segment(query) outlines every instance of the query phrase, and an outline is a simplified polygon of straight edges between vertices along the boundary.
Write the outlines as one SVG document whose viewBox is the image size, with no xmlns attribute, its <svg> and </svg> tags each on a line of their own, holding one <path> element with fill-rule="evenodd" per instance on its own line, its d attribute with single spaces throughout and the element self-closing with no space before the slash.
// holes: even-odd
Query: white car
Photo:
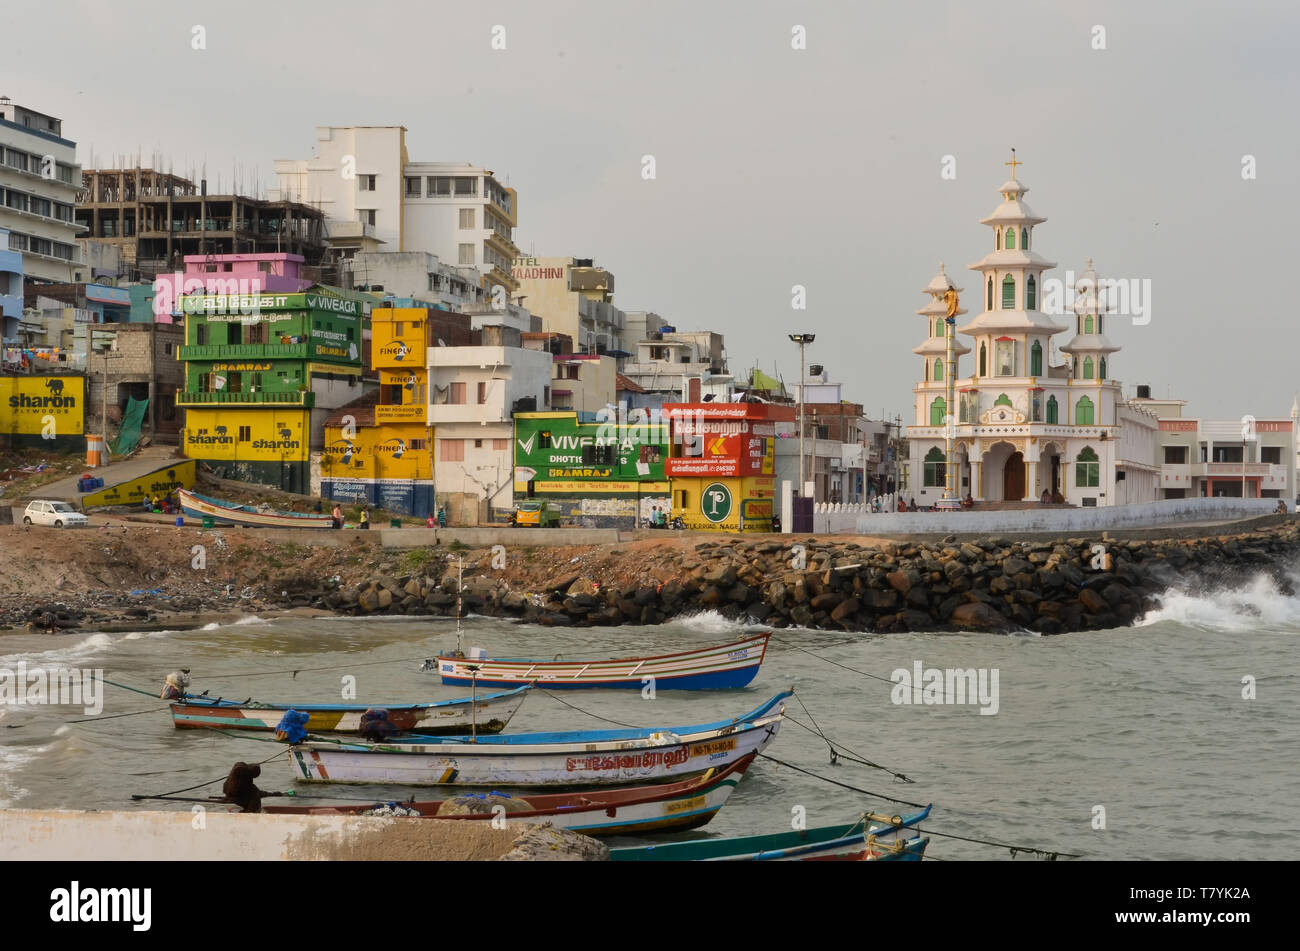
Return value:
<svg viewBox="0 0 1300 951">
<path fill-rule="evenodd" d="M 30 502 L 26 508 L 23 519 L 24 525 L 47 525 L 57 527 L 83 527 L 89 524 L 87 516 L 78 511 L 67 502 L 38 500 Z"/>
</svg>

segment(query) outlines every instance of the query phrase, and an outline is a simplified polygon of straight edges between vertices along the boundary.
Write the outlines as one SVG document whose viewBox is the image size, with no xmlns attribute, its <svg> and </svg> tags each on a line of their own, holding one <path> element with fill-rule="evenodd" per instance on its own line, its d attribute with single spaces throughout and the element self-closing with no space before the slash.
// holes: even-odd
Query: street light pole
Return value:
<svg viewBox="0 0 1300 951">
<path fill-rule="evenodd" d="M 799 345 L 801 370 L 799 386 L 799 419 L 800 423 L 799 442 L 799 486 L 798 493 L 802 498 L 806 484 L 804 446 L 805 420 L 805 379 L 806 375 L 805 364 L 805 345 L 814 342 L 815 334 L 789 334 L 789 339 Z"/>
</svg>

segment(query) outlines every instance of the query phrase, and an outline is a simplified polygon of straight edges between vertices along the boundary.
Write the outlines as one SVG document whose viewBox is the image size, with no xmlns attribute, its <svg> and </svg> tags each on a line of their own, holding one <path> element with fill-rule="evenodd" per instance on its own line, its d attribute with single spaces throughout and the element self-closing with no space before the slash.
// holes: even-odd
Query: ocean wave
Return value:
<svg viewBox="0 0 1300 951">
<path fill-rule="evenodd" d="M 81 660 L 107 649 L 113 645 L 113 638 L 108 634 L 96 633 L 74 644 L 37 652 L 0 655 L 0 667 L 8 667 L 24 661 L 28 667 L 43 665 L 55 665 L 70 666 L 72 662 Z"/>
<path fill-rule="evenodd" d="M 1253 631 L 1263 628 L 1275 630 L 1300 630 L 1300 597 L 1282 592 L 1271 577 L 1261 574 L 1255 576 L 1250 583 L 1242 586 L 1191 591 L 1181 588 L 1172 588 L 1157 597 L 1158 606 L 1134 622 L 1136 626 L 1147 626 L 1164 621 L 1177 623 L 1204 630 L 1230 632 Z"/>
<path fill-rule="evenodd" d="M 753 625 L 745 621 L 728 619 L 716 611 L 709 610 L 677 617 L 672 619 L 670 623 L 694 632 L 709 634 L 738 634 Z"/>
</svg>

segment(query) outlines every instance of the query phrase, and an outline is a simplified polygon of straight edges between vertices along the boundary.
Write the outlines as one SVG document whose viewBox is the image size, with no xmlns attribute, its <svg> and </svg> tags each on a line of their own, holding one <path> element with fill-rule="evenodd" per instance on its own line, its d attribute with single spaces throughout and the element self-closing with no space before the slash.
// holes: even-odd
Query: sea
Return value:
<svg viewBox="0 0 1300 951">
<path fill-rule="evenodd" d="M 1260 575 L 1253 583 L 1224 590 L 1169 590 L 1154 611 L 1125 628 L 1059 635 L 967 633 L 864 634 L 790 628 L 776 630 L 760 673 L 746 689 L 718 691 L 581 690 L 530 696 L 508 727 L 512 731 L 598 729 L 616 724 L 672 727 L 739 716 L 786 688 L 794 689 L 782 730 L 710 825 L 673 838 L 757 834 L 852 822 L 865 811 L 899 816 L 931 803 L 929 857 L 939 860 L 1292 859 L 1300 845 L 1300 798 L 1294 795 L 1300 727 L 1300 602 Z M 202 730 L 175 730 L 158 694 L 169 671 L 190 668 L 194 691 L 235 699 L 328 703 L 353 691 L 358 703 L 409 703 L 464 696 L 467 688 L 445 687 L 421 663 L 459 642 L 454 619 L 250 618 L 195 630 L 0 636 L 0 671 L 59 667 L 104 671 L 103 709 L 7 702 L 0 706 L 0 808 L 191 809 L 188 803 L 131 800 L 133 794 L 217 795 L 233 763 L 263 761 L 260 788 L 354 801 L 409 798 L 410 788 L 295 786 L 286 758 L 265 741 Z M 465 618 L 459 635 L 464 647 L 483 647 L 489 656 L 595 658 L 670 652 L 726 642 L 756 628 L 707 612 L 660 625 L 581 629 L 544 627 L 480 617 Z M 418 798 L 443 798 L 444 790 L 423 789 Z"/>
</svg>

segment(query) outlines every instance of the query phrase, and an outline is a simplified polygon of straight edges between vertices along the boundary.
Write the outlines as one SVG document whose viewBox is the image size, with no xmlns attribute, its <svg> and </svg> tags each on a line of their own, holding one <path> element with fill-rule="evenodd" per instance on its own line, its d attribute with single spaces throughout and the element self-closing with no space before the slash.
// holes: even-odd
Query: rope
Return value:
<svg viewBox="0 0 1300 951">
<path fill-rule="evenodd" d="M 156 693 L 132 687 L 109 680 L 105 678 L 102 682 L 116 687 L 156 699 L 160 699 Z"/>
<path fill-rule="evenodd" d="M 1008 849 L 1014 858 L 1016 854 L 1021 852 L 1045 856 L 1050 861 L 1054 861 L 1057 857 L 1078 858 L 1081 854 L 1045 850 L 1032 847 L 1022 846 L 991 840 L 968 837 L 926 829 L 925 834 L 945 837 L 995 847 Z M 888 801 L 923 809 L 927 805 L 890 797 L 831 779 L 760 752 L 758 756 L 835 786 Z"/>
<path fill-rule="evenodd" d="M 91 722 L 100 722 L 117 718 L 164 711 L 170 709 L 167 707 L 161 707 L 113 715 L 93 717 L 69 721 L 68 722 L 73 724 Z"/>
<path fill-rule="evenodd" d="M 894 686 L 898 683 L 890 679 L 861 670 L 829 659 L 810 650 L 783 640 L 772 634 L 772 639 L 791 649 L 800 651 L 824 662 L 858 674 L 865 677 L 883 682 Z"/>
<path fill-rule="evenodd" d="M 171 791 L 166 793 L 155 795 L 132 795 L 132 800 L 151 799 L 173 796 L 177 794 L 191 791 L 205 787 L 218 782 L 222 782 L 228 777 L 228 773 L 227 776 L 223 776 L 193 786 Z M 260 766 L 280 756 L 281 752 L 277 751 L 273 756 L 252 765 Z"/>
</svg>

